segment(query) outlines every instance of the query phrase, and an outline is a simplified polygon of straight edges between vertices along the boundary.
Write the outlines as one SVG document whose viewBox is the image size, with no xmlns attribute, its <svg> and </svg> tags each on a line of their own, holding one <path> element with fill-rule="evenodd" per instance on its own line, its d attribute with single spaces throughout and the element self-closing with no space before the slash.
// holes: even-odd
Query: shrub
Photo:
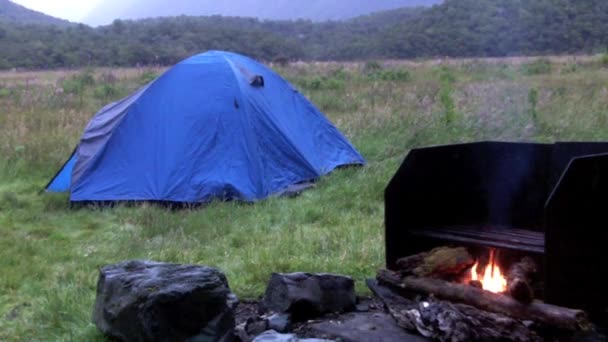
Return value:
<svg viewBox="0 0 608 342">
<path fill-rule="evenodd" d="M 411 75 L 408 70 L 400 69 L 389 69 L 385 70 L 382 70 L 369 74 L 368 77 L 373 80 L 392 81 L 398 81 L 403 82 L 411 80 Z"/>
<path fill-rule="evenodd" d="M 344 83 L 342 80 L 333 78 L 325 78 L 322 84 L 323 85 L 323 89 L 330 90 L 339 90 L 344 88 Z"/>
<path fill-rule="evenodd" d="M 455 102 L 452 95 L 453 91 L 450 84 L 444 83 L 441 88 L 439 93 L 440 99 L 441 104 L 443 108 L 445 122 L 447 126 L 451 126 L 455 122 L 457 115 L 456 107 Z"/>
<path fill-rule="evenodd" d="M 440 67 L 438 71 L 439 75 L 439 78 L 442 84 L 447 84 L 451 85 L 455 83 L 457 79 L 455 74 L 453 70 L 449 67 L 444 65 Z"/>
<path fill-rule="evenodd" d="M 551 61 L 547 59 L 542 58 L 530 63 L 522 65 L 522 72 L 527 75 L 538 75 L 547 74 L 551 73 L 552 69 L 552 65 Z"/>
<path fill-rule="evenodd" d="M 530 108 L 529 109 L 529 113 L 532 119 L 536 122 L 538 117 L 537 107 L 538 105 L 538 100 L 539 94 L 537 89 L 533 88 L 529 90 L 528 99 L 528 100 Z"/>
<path fill-rule="evenodd" d="M 114 86 L 110 84 L 105 84 L 98 86 L 94 91 L 94 96 L 99 99 L 104 100 L 109 100 L 107 99 L 118 97 L 119 93 L 118 89 Z"/>
<path fill-rule="evenodd" d="M 285 56 L 278 56 L 273 59 L 273 63 L 283 67 L 287 66 L 289 63 L 289 58 Z"/>
<path fill-rule="evenodd" d="M 608 52 L 602 55 L 601 60 L 602 65 L 608 67 Z"/>
<path fill-rule="evenodd" d="M 11 96 L 11 92 L 12 93 L 10 88 L 0 86 L 0 98 L 7 98 Z"/>
<path fill-rule="evenodd" d="M 579 65 L 576 63 L 570 63 L 566 65 L 561 69 L 561 74 L 568 74 L 577 72 L 579 68 Z"/>
<path fill-rule="evenodd" d="M 95 80 L 93 74 L 91 70 L 85 70 L 85 71 L 78 73 L 67 79 L 62 82 L 62 87 L 65 92 L 71 94 L 82 94 L 86 88 L 95 85 Z"/>
<path fill-rule="evenodd" d="M 316 76 L 316 77 L 302 79 L 302 80 L 297 83 L 303 88 L 309 90 L 339 90 L 344 88 L 344 81 L 335 78 L 321 77 Z"/>
<path fill-rule="evenodd" d="M 100 76 L 100 80 L 102 83 L 111 84 L 115 84 L 118 80 L 118 78 L 111 72 L 105 72 Z"/>
<path fill-rule="evenodd" d="M 87 87 L 92 86 L 95 84 L 95 79 L 93 74 L 93 70 L 87 69 L 73 76 L 72 78 L 82 84 L 83 87 Z"/>
<path fill-rule="evenodd" d="M 359 108 L 359 103 L 356 101 L 345 101 L 342 97 L 338 96 L 329 92 L 321 92 L 312 98 L 313 102 L 317 105 L 320 110 L 324 112 L 332 112 L 347 113 L 357 111 Z"/>
<path fill-rule="evenodd" d="M 454 84 L 456 81 L 456 77 L 452 69 L 446 66 L 441 66 L 439 69 L 439 75 L 440 83 L 439 98 L 441 105 L 443 109 L 445 122 L 446 126 L 452 127 L 456 120 L 457 120 L 458 114 L 455 101 L 453 97 L 454 88 Z"/>
<path fill-rule="evenodd" d="M 345 71 L 343 67 L 340 67 L 339 69 L 333 70 L 329 73 L 329 77 L 332 78 L 344 81 L 347 80 L 351 79 L 351 74 L 346 71 Z"/>
<path fill-rule="evenodd" d="M 319 77 L 314 77 L 309 79 L 304 79 L 299 83 L 301 84 L 303 88 L 311 90 L 320 90 L 322 85 L 322 79 Z"/>
<path fill-rule="evenodd" d="M 78 94 L 82 93 L 83 89 L 83 88 L 82 84 L 72 78 L 71 78 L 64 80 L 62 83 L 62 88 L 65 93 L 72 94 Z"/>
<path fill-rule="evenodd" d="M 380 71 L 383 69 L 382 65 L 377 61 L 367 61 L 364 66 L 363 71 L 368 74 Z"/>
<path fill-rule="evenodd" d="M 151 82 L 156 79 L 159 75 L 155 72 L 151 70 L 147 70 L 140 76 L 139 80 L 139 84 L 144 85 L 145 85 Z"/>
</svg>

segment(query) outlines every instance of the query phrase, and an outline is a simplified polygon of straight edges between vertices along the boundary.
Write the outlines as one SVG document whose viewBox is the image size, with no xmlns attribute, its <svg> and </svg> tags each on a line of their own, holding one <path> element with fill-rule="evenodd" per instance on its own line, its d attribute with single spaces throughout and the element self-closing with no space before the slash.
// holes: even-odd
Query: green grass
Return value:
<svg viewBox="0 0 608 342">
<path fill-rule="evenodd" d="M 316 63 L 276 67 L 278 71 L 296 84 L 351 140 L 369 162 L 365 167 L 341 169 L 322 179 L 315 188 L 294 199 L 274 198 L 254 204 L 214 203 L 196 210 L 172 211 L 149 205 L 108 209 L 69 209 L 67 195 L 38 194 L 68 156 L 93 113 L 108 101 L 120 98 L 158 74 L 155 70 L 87 70 L 79 72 L 0 73 L 0 275 L 0 341 L 61 341 L 104 340 L 90 322 L 99 267 L 128 259 L 149 259 L 158 261 L 203 264 L 218 267 L 226 272 L 231 286 L 240 298 L 259 298 L 271 272 L 311 271 L 347 274 L 356 278 L 358 291 L 365 294 L 364 278 L 371 277 L 384 264 L 383 190 L 408 151 L 413 147 L 480 140 L 544 141 L 565 140 L 606 140 L 608 136 L 608 69 L 593 59 L 581 62 L 544 60 L 523 63 L 507 59 L 498 61 L 447 61 L 440 66 L 433 62 Z"/>
</svg>

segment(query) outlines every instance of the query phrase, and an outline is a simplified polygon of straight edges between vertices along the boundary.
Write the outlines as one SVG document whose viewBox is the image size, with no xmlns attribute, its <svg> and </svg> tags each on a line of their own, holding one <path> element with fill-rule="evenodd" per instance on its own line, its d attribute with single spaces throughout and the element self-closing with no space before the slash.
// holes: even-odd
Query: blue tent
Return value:
<svg viewBox="0 0 608 342">
<path fill-rule="evenodd" d="M 302 183 L 312 181 L 342 165 L 365 164 L 364 159 L 330 121 L 290 84 L 268 68 L 245 56 L 221 51 L 211 51 L 187 59 L 174 66 L 157 79 L 125 98 L 101 109 L 89 123 L 74 153 L 47 187 L 50 192 L 69 192 L 72 202 L 107 201 L 155 201 L 189 203 L 201 203 L 215 199 L 253 201 L 283 192 Z"/>
</svg>

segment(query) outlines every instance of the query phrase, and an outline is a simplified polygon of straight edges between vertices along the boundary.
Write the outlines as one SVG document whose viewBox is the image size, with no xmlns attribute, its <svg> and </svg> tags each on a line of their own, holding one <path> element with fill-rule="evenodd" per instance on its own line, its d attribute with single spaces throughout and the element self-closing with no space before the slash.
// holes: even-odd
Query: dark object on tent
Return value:
<svg viewBox="0 0 608 342">
<path fill-rule="evenodd" d="M 154 81 L 127 97 L 100 110 L 89 123 L 75 152 L 45 190 L 53 192 L 71 191 L 70 201 L 78 202 L 148 201 L 182 203 L 204 203 L 215 199 L 253 201 L 284 192 L 300 184 L 313 181 L 340 166 L 364 164 L 364 159 L 330 121 L 288 82 L 266 67 L 245 56 L 221 51 L 210 51 L 182 61 Z"/>
<path fill-rule="evenodd" d="M 492 247 L 529 255 L 542 260 L 544 279 L 545 300 L 549 303 L 588 311 L 596 321 L 604 319 L 608 303 L 604 281 L 608 275 L 604 260 L 608 239 L 606 215 L 608 211 L 608 143 L 596 142 L 568 142 L 551 144 L 508 143 L 504 142 L 482 142 L 476 143 L 430 147 L 411 151 L 385 190 L 386 263 L 388 268 L 395 269 L 398 259 L 448 244 L 470 246 Z"/>
</svg>

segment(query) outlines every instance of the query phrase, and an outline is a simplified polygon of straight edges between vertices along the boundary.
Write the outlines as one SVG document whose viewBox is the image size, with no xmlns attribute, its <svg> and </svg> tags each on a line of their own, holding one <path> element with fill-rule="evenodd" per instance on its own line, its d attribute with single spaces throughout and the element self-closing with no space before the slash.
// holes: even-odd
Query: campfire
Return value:
<svg viewBox="0 0 608 342">
<path fill-rule="evenodd" d="M 507 279 L 504 277 L 500 267 L 495 260 L 495 249 L 491 249 L 489 262 L 484 271 L 480 273 L 478 270 L 479 265 L 479 261 L 476 262 L 471 269 L 470 276 L 470 283 L 478 286 L 485 290 L 495 293 L 503 293 L 507 291 Z"/>
<path fill-rule="evenodd" d="M 405 328 L 423 333 L 423 335 L 441 340 L 481 340 L 506 338 L 517 341 L 541 341 L 548 330 L 558 334 L 592 331 L 593 327 L 585 311 L 544 303 L 535 290 L 539 286 L 539 268 L 535 259 L 528 256 L 517 258 L 514 253 L 508 257 L 497 258 L 499 251 L 493 248 L 478 252 L 481 248 L 454 247 L 442 246 L 431 250 L 399 259 L 395 270 L 380 270 L 377 276 L 378 286 L 370 286 L 378 296 L 385 299 L 385 303 L 397 321 Z M 402 299 L 395 308 L 395 294 L 387 296 L 381 285 L 396 292 Z M 475 252 L 482 255 L 474 258 Z M 461 339 L 453 336 L 467 336 Z M 403 299 L 407 303 L 404 310 Z M 451 337 L 441 335 L 448 333 Z M 501 264 L 501 260 L 509 260 Z"/>
<path fill-rule="evenodd" d="M 551 332 L 559 336 L 565 332 L 589 331 L 595 326 L 608 327 L 608 297 L 602 284 L 608 273 L 602 262 L 608 239 L 605 229 L 605 199 L 608 194 L 608 143 L 572 142 L 549 144 L 481 142 L 414 149 L 409 153 L 385 190 L 385 226 L 386 268 L 377 273 L 378 284 L 396 292 L 402 302 L 397 306 L 388 299 L 386 306 L 392 309 L 393 316 L 406 328 L 416 330 L 426 336 L 442 335 L 442 340 L 451 340 L 444 334 L 447 330 L 474 339 L 537 340 Z"/>
</svg>

